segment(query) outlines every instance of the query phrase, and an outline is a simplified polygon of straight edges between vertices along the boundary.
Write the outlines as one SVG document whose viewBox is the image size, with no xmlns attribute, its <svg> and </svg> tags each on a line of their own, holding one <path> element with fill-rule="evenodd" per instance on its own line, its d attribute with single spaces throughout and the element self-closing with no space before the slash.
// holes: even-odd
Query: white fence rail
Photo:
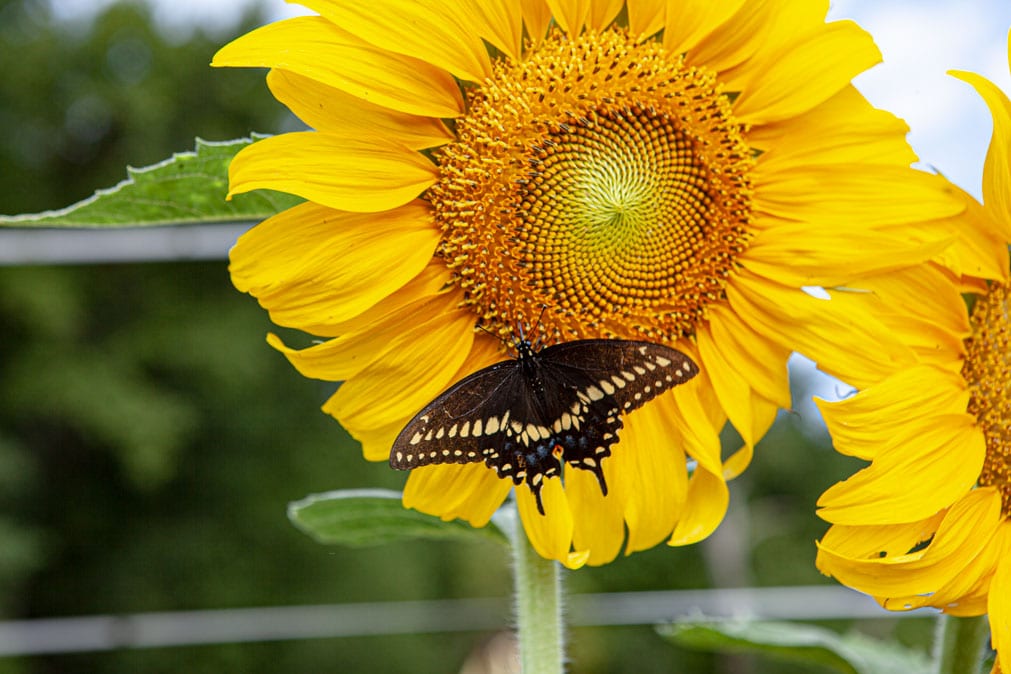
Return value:
<svg viewBox="0 0 1011 674">
<path fill-rule="evenodd" d="M 509 625 L 510 607 L 505 599 L 469 599 L 252 608 L 40 619 L 0 622 L 0 656 L 28 655 L 190 645 L 395 634 L 495 630 Z M 571 626 L 646 625 L 703 617 L 744 618 L 771 620 L 812 620 L 898 617 L 878 607 L 870 598 L 836 585 L 588 594 L 570 596 L 566 619 Z M 921 610 L 916 613 L 931 616 L 933 611 Z"/>
<path fill-rule="evenodd" d="M 163 227 L 96 229 L 55 228 L 37 229 L 0 229 L 0 266 L 27 265 L 121 263 L 225 259 L 229 249 L 240 235 L 255 223 L 249 222 L 237 224 L 207 224 Z"/>
</svg>

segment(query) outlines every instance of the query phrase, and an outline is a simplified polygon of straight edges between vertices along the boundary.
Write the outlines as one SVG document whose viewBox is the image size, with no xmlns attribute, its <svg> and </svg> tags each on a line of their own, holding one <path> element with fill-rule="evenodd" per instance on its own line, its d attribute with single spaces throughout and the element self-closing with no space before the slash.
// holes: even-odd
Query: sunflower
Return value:
<svg viewBox="0 0 1011 674">
<path fill-rule="evenodd" d="M 395 437 L 410 417 L 451 383 L 504 357 L 503 339 L 519 326 L 535 326 L 544 344 L 580 338 L 641 339 L 681 349 L 700 365 L 701 375 L 628 416 L 616 453 L 604 462 L 607 496 L 587 470 L 545 480 L 542 516 L 528 488 L 514 492 L 527 534 L 538 553 L 574 566 L 607 563 L 620 552 L 699 541 L 718 525 L 728 505 L 727 480 L 742 472 L 779 408 L 790 404 L 785 360 L 794 349 L 869 381 L 916 355 L 853 297 L 827 302 L 804 288 L 845 284 L 863 275 L 903 269 L 939 254 L 950 242 L 950 223 L 965 207 L 941 178 L 913 170 L 905 123 L 869 105 L 849 81 L 881 58 L 869 35 L 849 20 L 826 23 L 827 1 L 469 0 L 303 0 L 318 15 L 289 19 L 255 30 L 219 50 L 213 65 L 267 67 L 271 92 L 313 130 L 266 138 L 244 149 L 230 165 L 230 194 L 265 188 L 298 194 L 307 201 L 258 225 L 240 239 L 230 256 L 235 286 L 255 296 L 276 322 L 323 339 L 300 350 L 268 338 L 304 376 L 343 383 L 324 406 L 362 445 L 367 460 L 386 460 Z M 482 464 L 429 466 L 412 471 L 404 490 L 405 506 L 483 526 L 513 488 Z M 721 454 L 720 431 L 729 419 L 744 443 L 732 456 Z"/>
<path fill-rule="evenodd" d="M 1008 277 L 1008 243 L 1011 239 L 1011 102 L 1004 93 L 978 74 L 952 73 L 974 86 L 989 106 L 995 124 L 984 170 L 984 206 L 971 205 L 976 221 L 975 245 L 960 259 L 964 263 L 975 258 L 971 273 L 953 257 L 917 269 L 922 295 L 931 301 L 903 304 L 917 311 L 911 320 L 924 326 L 925 341 L 917 347 L 918 362 L 840 402 L 820 404 L 837 450 L 870 462 L 870 466 L 826 491 L 819 501 L 821 517 L 834 524 L 819 543 L 817 566 L 845 584 L 872 595 L 887 609 L 902 610 L 931 606 L 960 617 L 989 614 L 994 648 L 998 651 L 999 671 L 1011 672 L 1011 321 L 1011 284 Z M 862 287 L 893 303 L 884 279 L 865 281 Z"/>
</svg>

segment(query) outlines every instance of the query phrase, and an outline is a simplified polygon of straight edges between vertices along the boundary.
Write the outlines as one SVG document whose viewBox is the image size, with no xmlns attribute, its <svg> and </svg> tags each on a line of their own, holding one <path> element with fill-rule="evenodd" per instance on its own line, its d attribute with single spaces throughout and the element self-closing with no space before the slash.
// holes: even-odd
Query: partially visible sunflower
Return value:
<svg viewBox="0 0 1011 674">
<path fill-rule="evenodd" d="M 239 154 L 231 166 L 231 194 L 267 187 L 300 195 L 308 202 L 272 218 L 247 233 L 232 251 L 231 277 L 238 288 L 256 296 L 275 322 L 325 338 L 321 343 L 298 351 L 269 338 L 305 376 L 344 383 L 324 407 L 361 442 L 366 459 L 384 461 L 399 430 L 427 401 L 463 376 L 504 357 L 502 343 L 476 326 L 500 335 L 535 322 L 544 342 L 599 337 L 652 340 L 683 350 L 701 366 L 702 375 L 629 416 L 615 454 L 604 462 L 608 496 L 589 472 L 572 470 L 545 483 L 541 516 L 528 489 L 515 490 L 520 513 L 535 550 L 570 566 L 607 563 L 620 552 L 698 541 L 716 528 L 729 502 L 726 481 L 748 466 L 754 445 L 789 399 L 785 359 L 795 349 L 868 382 L 916 355 L 856 300 L 823 301 L 805 292 L 804 286 L 837 286 L 866 274 L 903 269 L 936 255 L 949 243 L 949 226 L 965 207 L 940 178 L 912 170 L 905 123 L 870 106 L 849 81 L 881 58 L 870 37 L 851 21 L 825 22 L 828 0 L 727 1 L 689 0 L 302 0 L 318 14 L 264 26 L 222 48 L 213 65 L 270 67 L 267 81 L 274 95 L 315 131 L 290 133 L 257 142 Z M 482 464 L 429 466 L 412 471 L 404 491 L 405 506 L 483 526 L 513 487 Z M 719 433 L 729 418 L 745 445 L 731 457 L 721 455 Z"/>
<path fill-rule="evenodd" d="M 998 671 L 1011 672 L 1011 284 L 1008 277 L 1008 243 L 1011 239 L 1011 101 L 996 86 L 976 74 L 961 72 L 952 74 L 973 85 L 989 106 L 995 125 L 984 169 L 984 206 L 972 205 L 977 223 L 975 248 L 964 259 L 976 258 L 975 272 L 969 274 L 950 257 L 916 271 L 922 285 L 918 297 L 902 305 L 883 279 L 860 284 L 884 299 L 916 312 L 912 320 L 925 327 L 918 351 L 920 363 L 905 369 L 843 401 L 820 404 L 837 450 L 871 462 L 852 478 L 831 487 L 819 501 L 821 516 L 834 524 L 819 543 L 818 567 L 845 584 L 876 597 L 884 607 L 898 611 L 932 605 L 958 617 L 989 614 L 993 646 L 998 652 Z M 968 293 L 969 310 L 960 293 Z"/>
</svg>

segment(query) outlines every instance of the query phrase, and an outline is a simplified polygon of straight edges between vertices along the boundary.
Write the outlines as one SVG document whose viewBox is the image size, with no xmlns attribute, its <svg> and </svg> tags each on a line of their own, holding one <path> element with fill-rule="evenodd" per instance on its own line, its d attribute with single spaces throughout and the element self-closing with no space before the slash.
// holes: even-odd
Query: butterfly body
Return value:
<svg viewBox="0 0 1011 674">
<path fill-rule="evenodd" d="M 561 343 L 538 351 L 527 340 L 517 342 L 517 358 L 494 364 L 470 375 L 443 392 L 412 419 L 396 439 L 391 450 L 390 465 L 398 469 L 411 469 L 430 464 L 483 462 L 501 478 L 510 478 L 517 485 L 525 481 L 536 497 L 539 511 L 544 512 L 540 494 L 544 479 L 560 475 L 564 464 L 594 473 L 605 495 L 608 491 L 601 466 L 623 425 L 621 416 L 698 373 L 698 368 L 687 355 L 661 344 L 626 340 L 581 340 Z"/>
</svg>

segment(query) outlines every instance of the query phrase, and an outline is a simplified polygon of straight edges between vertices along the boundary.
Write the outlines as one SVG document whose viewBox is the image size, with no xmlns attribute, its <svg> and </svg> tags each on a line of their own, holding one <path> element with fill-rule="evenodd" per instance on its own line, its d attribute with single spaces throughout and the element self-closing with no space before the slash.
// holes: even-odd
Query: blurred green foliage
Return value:
<svg viewBox="0 0 1011 674">
<path fill-rule="evenodd" d="M 508 595 L 510 566 L 498 546 L 420 542 L 398 548 L 346 549 L 318 545 L 288 523 L 286 504 L 313 492 L 360 487 L 401 488 L 404 476 L 363 460 L 353 441 L 317 409 L 333 389 L 302 378 L 262 341 L 270 327 L 264 312 L 232 288 L 224 263 L 0 268 L 0 611 L 11 618 L 235 607 Z M 187 40 L 169 39 L 151 27 L 151 13 L 141 5 L 111 6 L 87 26 L 56 26 L 42 1 L 0 3 L 0 125 L 9 131 L 0 138 L 0 213 L 32 212 L 64 206 L 122 179 L 124 165 L 143 166 L 192 147 L 194 135 L 215 141 L 292 127 L 293 123 L 267 93 L 261 71 L 211 70 L 207 65 L 218 46 L 263 20 L 255 13 L 239 18 L 228 36 L 195 31 Z M 853 467 L 834 453 L 801 414 L 787 414 L 760 447 L 753 467 L 732 485 L 732 515 L 712 540 L 684 549 L 661 547 L 566 576 L 571 592 L 592 592 L 823 582 L 814 568 L 814 541 L 825 528 L 812 514 L 818 493 Z M 409 671 L 414 674 L 457 671 L 469 652 L 489 635 L 461 633 L 225 645 L 23 658 L 0 658 L 0 673 L 264 672 Z M 573 672 L 788 672 L 781 666 L 678 650 L 644 627 L 574 629 L 569 640 Z M 307 336 L 287 335 L 290 344 L 308 344 Z M 892 623 L 878 620 L 873 629 L 890 630 Z"/>
</svg>

